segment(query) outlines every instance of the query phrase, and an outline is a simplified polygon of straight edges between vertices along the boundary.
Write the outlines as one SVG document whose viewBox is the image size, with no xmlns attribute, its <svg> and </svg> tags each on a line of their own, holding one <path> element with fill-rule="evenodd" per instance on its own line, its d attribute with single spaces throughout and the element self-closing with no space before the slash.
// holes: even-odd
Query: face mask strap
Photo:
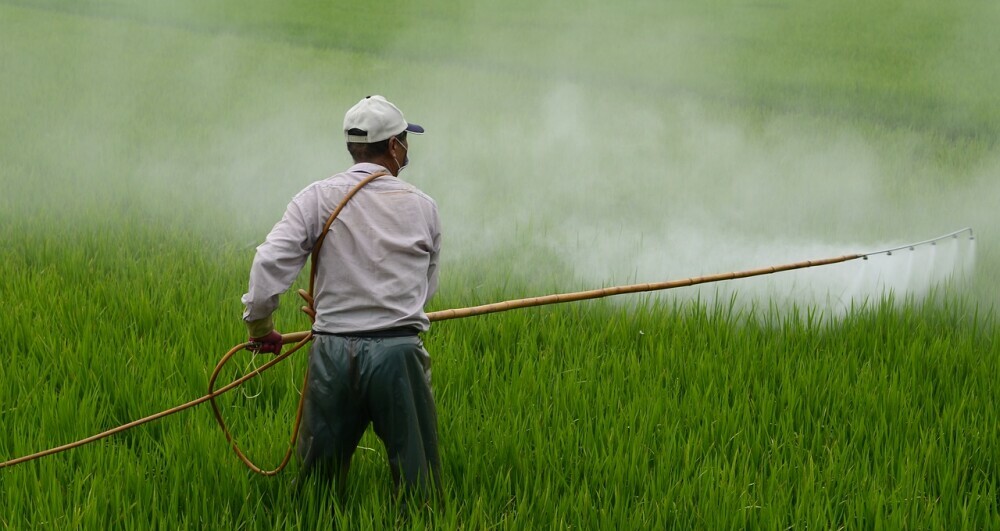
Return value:
<svg viewBox="0 0 1000 531">
<path fill-rule="evenodd" d="M 395 156 L 393 156 L 393 160 L 397 165 L 397 175 L 407 166 L 409 162 L 408 155 L 408 146 L 404 145 L 402 141 L 397 137 L 393 137 L 399 145 L 401 145 L 405 149 L 404 158 L 401 165 L 400 161 L 396 160 Z"/>
</svg>

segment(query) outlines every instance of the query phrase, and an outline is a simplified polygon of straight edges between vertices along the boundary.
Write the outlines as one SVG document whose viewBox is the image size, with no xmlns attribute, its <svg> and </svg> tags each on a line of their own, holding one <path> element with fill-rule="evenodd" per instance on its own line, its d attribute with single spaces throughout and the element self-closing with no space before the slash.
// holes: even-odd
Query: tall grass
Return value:
<svg viewBox="0 0 1000 531">
<path fill-rule="evenodd" d="M 913 141 L 927 150 L 919 161 L 894 160 L 899 174 L 924 165 L 948 171 L 940 180 L 888 180 L 876 185 L 920 194 L 969 179 L 996 155 L 996 95 L 988 90 L 998 73 L 976 53 L 949 54 L 992 17 L 974 2 L 745 4 L 737 2 L 592 4 L 576 10 L 556 2 L 358 5 L 304 1 L 247 5 L 230 2 L 50 2 L 38 0 L 0 3 L 5 86 L 0 103 L 0 461 L 62 444 L 201 396 L 216 360 L 243 336 L 239 301 L 254 248 L 294 191 L 346 162 L 336 130 L 339 117 L 278 105 L 299 97 L 310 104 L 380 90 L 423 92 L 429 109 L 468 108 L 467 121 L 486 124 L 512 114 L 554 75 L 573 80 L 601 94 L 649 96 L 696 98 L 711 115 L 730 115 L 749 130 L 779 116 L 837 129 L 847 124 L 887 151 Z M 370 432 L 356 453 L 345 501 L 337 501 L 325 484 L 293 485 L 298 464 L 276 478 L 255 477 L 236 460 L 205 406 L 63 454 L 0 471 L 0 528 L 359 528 L 792 528 L 995 528 L 1000 526 L 1000 440 L 996 385 L 1000 333 L 989 296 L 944 287 L 925 300 L 877 300 L 836 319 L 810 308 L 731 304 L 666 297 L 632 297 L 518 311 L 435 324 L 423 339 L 432 355 L 446 498 L 435 512 L 395 510 L 384 451 Z M 450 240 L 435 310 L 581 287 L 571 264 L 544 242 L 550 224 L 511 216 L 515 189 L 532 185 L 508 175 L 489 144 L 461 151 L 480 131 L 462 130 L 439 137 L 474 167 L 418 183 L 438 197 L 445 216 L 471 202 L 478 217 L 463 220 L 488 234 L 496 225 L 516 225 L 520 232 L 475 257 L 455 249 L 482 242 Z M 220 400 L 235 436 L 257 462 L 273 466 L 285 449 L 306 359 L 299 355 Z M 649 216 L 659 206 L 609 194 L 593 216 Z M 995 238 L 985 226 L 977 287 L 995 294 Z M 547 54 L 550 29 L 565 20 L 594 39 Z M 308 323 L 289 294 L 276 317 L 283 332 L 307 328 Z M 395 39 L 372 40 L 364 27 L 390 27 L 394 8 L 404 15 Z M 444 193 L 470 180 L 492 193 L 458 198 Z M 226 378 L 263 361 L 241 353 Z M 463 81 L 469 92 L 439 88 L 440 79 Z M 443 155 L 428 144 L 428 164 L 439 169 Z M 569 197 L 586 201 L 586 191 L 568 190 Z M 974 41 L 986 53 L 996 42 Z M 570 178 L 546 168 L 545 178 Z"/>
<path fill-rule="evenodd" d="M 997 414 L 992 380 L 997 368 L 997 332 L 993 319 L 976 319 L 963 302 L 942 294 L 938 304 L 879 304 L 856 311 L 843 320 L 818 321 L 772 308 L 749 311 L 653 301 L 631 308 L 597 301 L 440 323 L 424 338 L 433 355 L 447 496 L 445 508 L 418 521 L 442 527 L 535 527 L 551 525 L 589 528 L 859 526 L 990 527 L 997 522 Z M 240 279 L 239 256 L 195 251 L 182 239 L 159 238 L 159 263 L 186 262 L 184 270 L 158 270 L 162 286 L 150 279 L 155 271 L 117 267 L 115 290 L 103 274 L 75 275 L 85 258 L 73 250 L 48 256 L 50 278 L 4 285 L 22 302 L 13 336 L 17 363 L 3 364 L 3 455 L 19 455 L 76 439 L 202 394 L 211 362 L 241 334 L 222 307 L 211 312 L 197 300 L 222 300 Z M 311 484 L 296 498 L 290 483 L 296 468 L 274 480 L 251 476 L 231 455 L 205 408 L 163 420 L 83 449 L 3 471 L 4 519 L 10 527 L 50 524 L 60 527 L 314 527 L 335 521 L 351 527 L 380 528 L 395 521 L 381 445 L 369 434 L 357 454 L 346 502 L 334 507 L 322 485 Z M 275 462 L 286 442 L 303 358 L 297 358 L 248 388 L 222 400 L 236 435 L 257 460 Z M 82 248 L 92 248 L 95 273 L 108 258 L 121 265 L 129 252 L 111 245 L 115 231 L 75 234 Z M 285 309 L 284 322 L 299 320 Z"/>
</svg>

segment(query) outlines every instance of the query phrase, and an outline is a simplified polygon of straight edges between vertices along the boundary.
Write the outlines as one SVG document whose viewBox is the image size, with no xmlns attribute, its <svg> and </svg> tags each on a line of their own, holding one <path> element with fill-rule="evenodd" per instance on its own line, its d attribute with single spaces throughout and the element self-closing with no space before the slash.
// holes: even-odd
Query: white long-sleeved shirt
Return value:
<svg viewBox="0 0 1000 531">
<path fill-rule="evenodd" d="M 317 312 L 313 330 L 334 333 L 372 331 L 412 325 L 423 332 L 430 327 L 424 307 L 436 290 L 441 237 L 440 224 L 436 203 L 417 188 L 391 175 L 384 175 L 367 184 L 347 204 L 331 227 L 321 247 L 314 291 L 314 306 Z M 280 220 L 257 249 L 250 273 L 248 292 L 241 297 L 245 307 L 244 320 L 250 322 L 268 318 L 278 306 L 279 296 L 289 288 L 305 264 L 328 218 L 349 190 L 370 174 L 386 170 L 377 164 L 361 163 L 333 177 L 313 183 L 294 197 Z"/>
</svg>

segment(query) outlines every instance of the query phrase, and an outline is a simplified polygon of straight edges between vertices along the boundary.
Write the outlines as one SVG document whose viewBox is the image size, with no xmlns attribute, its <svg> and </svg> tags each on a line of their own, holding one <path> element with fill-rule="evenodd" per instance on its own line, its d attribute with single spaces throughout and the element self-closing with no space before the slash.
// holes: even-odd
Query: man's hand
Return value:
<svg viewBox="0 0 1000 531">
<path fill-rule="evenodd" d="M 282 335 L 277 331 L 273 330 L 265 336 L 259 337 L 250 337 L 248 343 L 248 349 L 256 353 L 272 353 L 276 356 L 280 354 L 283 345 L 282 340 Z"/>
</svg>

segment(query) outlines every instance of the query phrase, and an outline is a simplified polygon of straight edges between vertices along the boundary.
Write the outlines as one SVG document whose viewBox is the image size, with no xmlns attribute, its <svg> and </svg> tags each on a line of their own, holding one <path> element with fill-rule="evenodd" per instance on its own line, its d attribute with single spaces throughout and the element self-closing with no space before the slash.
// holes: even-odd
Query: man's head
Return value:
<svg viewBox="0 0 1000 531">
<path fill-rule="evenodd" d="M 407 122 L 398 108 L 382 96 L 374 95 L 362 99 L 344 114 L 344 131 L 347 142 L 347 148 L 355 162 L 370 162 L 382 165 L 388 169 L 395 175 L 406 165 L 408 152 L 407 133 L 421 134 L 425 131 L 421 126 Z"/>
</svg>

